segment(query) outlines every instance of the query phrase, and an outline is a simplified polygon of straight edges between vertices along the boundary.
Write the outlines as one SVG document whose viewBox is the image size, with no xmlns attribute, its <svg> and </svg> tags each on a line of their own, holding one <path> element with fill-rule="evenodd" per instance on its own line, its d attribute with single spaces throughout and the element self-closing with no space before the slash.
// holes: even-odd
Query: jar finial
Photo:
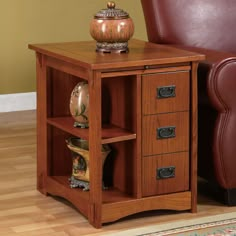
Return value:
<svg viewBox="0 0 236 236">
<path fill-rule="evenodd" d="M 115 7 L 115 2 L 111 1 L 110 0 L 107 4 L 107 8 L 112 9 L 116 8 Z"/>
</svg>

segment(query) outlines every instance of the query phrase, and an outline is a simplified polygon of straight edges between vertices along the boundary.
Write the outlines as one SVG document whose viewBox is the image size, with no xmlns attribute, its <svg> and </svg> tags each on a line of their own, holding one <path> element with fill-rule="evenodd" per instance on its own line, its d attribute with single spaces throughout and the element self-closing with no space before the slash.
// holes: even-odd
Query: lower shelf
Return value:
<svg viewBox="0 0 236 236">
<path fill-rule="evenodd" d="M 78 188 L 71 188 L 69 185 L 69 176 L 50 176 L 52 177 L 47 177 L 47 193 L 52 194 L 50 195 L 60 196 L 66 199 L 76 206 L 85 216 L 87 216 L 87 212 L 88 210 L 86 206 L 89 204 L 89 191 L 83 191 L 82 189 Z M 128 195 L 116 189 L 110 188 L 111 189 L 103 190 L 102 193 L 102 198 L 103 204 L 107 204 L 112 203 L 129 201 L 134 199 L 133 197 Z"/>
<path fill-rule="evenodd" d="M 121 192 L 121 191 L 114 189 L 102 190 L 102 207 L 101 222 L 104 223 L 115 221 L 126 216 L 145 211 L 162 209 L 163 210 L 191 210 L 191 191 L 163 195 L 141 198 L 138 199 Z M 89 191 L 84 191 L 78 188 L 70 188 L 68 180 L 69 176 L 52 176 L 47 178 L 46 184 L 47 188 L 47 193 L 53 195 L 62 197 L 66 199 L 72 203 L 84 216 L 88 217 L 90 204 L 89 199 Z"/>
</svg>

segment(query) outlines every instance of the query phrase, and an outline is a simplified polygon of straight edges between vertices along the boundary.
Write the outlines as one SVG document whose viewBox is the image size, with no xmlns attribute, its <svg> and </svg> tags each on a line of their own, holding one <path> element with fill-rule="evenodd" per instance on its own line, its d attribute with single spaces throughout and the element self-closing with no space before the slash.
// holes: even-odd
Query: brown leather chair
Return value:
<svg viewBox="0 0 236 236">
<path fill-rule="evenodd" d="M 168 44 L 191 51 L 199 52 L 206 55 L 206 61 L 199 63 L 198 76 L 198 99 L 199 105 L 198 110 L 199 114 L 198 167 L 198 175 L 206 179 L 211 186 L 215 186 L 219 191 L 215 195 L 223 193 L 225 202 L 229 205 L 236 205 L 236 29 L 236 0 L 141 0 L 146 26 L 148 38 L 150 42 L 162 44 Z"/>
</svg>

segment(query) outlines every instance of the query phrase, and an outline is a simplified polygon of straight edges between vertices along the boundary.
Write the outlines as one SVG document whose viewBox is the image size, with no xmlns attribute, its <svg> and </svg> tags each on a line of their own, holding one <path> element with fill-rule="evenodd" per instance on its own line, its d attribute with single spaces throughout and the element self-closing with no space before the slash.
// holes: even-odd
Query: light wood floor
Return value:
<svg viewBox="0 0 236 236">
<path fill-rule="evenodd" d="M 62 199 L 50 197 L 46 197 L 37 192 L 36 187 L 36 130 L 35 111 L 24 111 L 22 112 L 0 113 L 0 236 L 11 236 L 15 235 L 22 236 L 34 235 L 51 236 L 67 236 L 102 235 L 126 229 L 130 229 L 147 225 L 170 222 L 178 219 L 187 219 L 205 216 L 211 216 L 225 212 L 236 212 L 236 207 L 228 207 L 203 196 L 199 196 L 198 201 L 198 213 L 194 214 L 187 212 L 176 213 L 171 211 L 157 211 L 142 213 L 132 216 L 126 218 L 114 223 L 105 225 L 100 229 L 93 228 L 81 214 L 66 201 Z"/>
</svg>

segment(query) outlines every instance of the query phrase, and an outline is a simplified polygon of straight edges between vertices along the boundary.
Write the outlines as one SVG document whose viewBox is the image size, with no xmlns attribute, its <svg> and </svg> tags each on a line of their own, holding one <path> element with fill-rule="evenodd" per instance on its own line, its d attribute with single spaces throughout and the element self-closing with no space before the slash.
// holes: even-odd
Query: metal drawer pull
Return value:
<svg viewBox="0 0 236 236">
<path fill-rule="evenodd" d="M 159 139 L 172 138 L 176 136 L 175 131 L 176 127 L 174 126 L 170 126 L 166 127 L 163 127 L 157 128 L 157 139 Z"/>
<path fill-rule="evenodd" d="M 170 167 L 166 167 L 158 168 L 157 170 L 157 174 L 156 178 L 159 179 L 164 179 L 171 178 L 175 177 L 175 166 L 168 166 Z"/>
<path fill-rule="evenodd" d="M 157 90 L 157 97 L 158 99 L 167 98 L 174 97 L 176 96 L 175 91 L 176 86 L 174 85 L 169 85 L 171 86 L 166 86 L 158 87 Z"/>
</svg>

